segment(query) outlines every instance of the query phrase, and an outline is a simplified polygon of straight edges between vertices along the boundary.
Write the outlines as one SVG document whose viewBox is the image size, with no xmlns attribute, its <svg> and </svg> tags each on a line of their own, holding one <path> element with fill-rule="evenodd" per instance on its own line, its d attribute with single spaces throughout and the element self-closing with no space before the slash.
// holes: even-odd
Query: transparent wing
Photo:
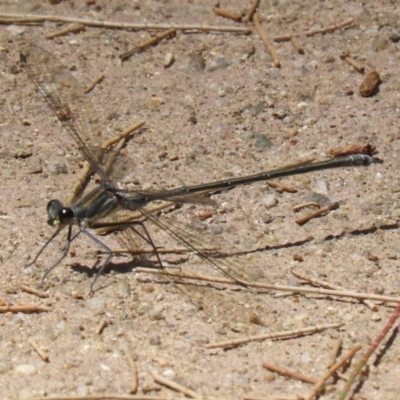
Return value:
<svg viewBox="0 0 400 400">
<path fill-rule="evenodd" d="M 55 115 L 76 143 L 78 148 L 85 160 L 89 162 L 91 166 L 101 177 L 104 181 L 108 180 L 107 174 L 101 166 L 98 159 L 98 154 L 92 150 L 100 145 L 102 140 L 97 115 L 91 102 L 78 82 L 71 74 L 66 67 L 59 62 L 52 54 L 38 47 L 31 46 L 23 49 L 20 54 L 21 62 L 30 77 L 48 104 Z"/>
</svg>

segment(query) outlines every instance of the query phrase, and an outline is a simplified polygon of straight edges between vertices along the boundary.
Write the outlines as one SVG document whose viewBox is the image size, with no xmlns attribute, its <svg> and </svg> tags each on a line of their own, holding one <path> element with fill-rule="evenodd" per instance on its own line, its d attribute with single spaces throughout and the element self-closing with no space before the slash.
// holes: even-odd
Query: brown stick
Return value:
<svg viewBox="0 0 400 400">
<path fill-rule="evenodd" d="M 304 54 L 304 50 L 301 44 L 296 36 L 293 36 L 290 38 L 291 42 L 296 49 L 299 54 Z"/>
<path fill-rule="evenodd" d="M 289 41 L 294 36 L 300 36 L 304 35 L 307 36 L 311 36 L 319 34 L 332 32 L 339 29 L 343 28 L 347 28 L 352 26 L 354 22 L 354 18 L 350 18 L 338 24 L 335 24 L 326 28 L 320 28 L 322 29 L 304 31 L 275 37 L 274 38 L 273 40 L 277 42 Z"/>
<path fill-rule="evenodd" d="M 362 66 L 356 61 L 350 57 L 350 52 L 348 51 L 346 51 L 340 55 L 340 58 L 345 61 L 349 64 L 353 66 L 358 72 L 363 73 L 364 73 L 365 68 Z"/>
<path fill-rule="evenodd" d="M 359 344 L 355 346 L 350 350 L 340 359 L 331 367 L 328 370 L 322 377 L 318 380 L 309 396 L 308 395 L 307 400 L 312 400 L 319 392 L 323 386 L 325 382 L 329 379 L 331 375 L 342 366 L 350 359 L 354 356 L 355 353 L 359 351 L 359 350 L 363 347 Z"/>
<path fill-rule="evenodd" d="M 218 15 L 226 18 L 231 19 L 235 21 L 240 21 L 241 19 L 241 15 L 237 14 L 232 12 L 218 7 L 214 7 L 213 9 L 214 13 Z"/>
<path fill-rule="evenodd" d="M 246 337 L 233 340 L 215 343 L 210 343 L 204 346 L 209 349 L 212 348 L 229 348 L 233 347 L 253 341 L 259 341 L 269 339 L 278 339 L 311 334 L 323 331 L 329 329 L 335 329 L 340 327 L 344 325 L 343 323 L 336 323 L 334 324 L 329 324 L 321 326 L 316 326 L 298 329 L 296 330 L 278 332 L 267 334 L 251 336 Z"/>
<path fill-rule="evenodd" d="M 315 207 L 319 209 L 321 208 L 321 205 L 319 203 L 315 202 L 309 202 L 301 204 L 300 204 L 293 207 L 292 210 L 295 212 L 297 212 L 304 208 L 311 207 Z"/>
<path fill-rule="evenodd" d="M 150 30 L 165 30 L 173 28 L 184 31 L 190 31 L 197 30 L 209 32 L 215 31 L 216 32 L 232 32 L 246 34 L 251 34 L 253 29 L 242 27 L 220 26 L 198 25 L 181 25 L 159 24 L 146 24 L 124 23 L 94 20 L 75 18 L 65 17 L 54 15 L 40 15 L 9 13 L 0 13 L 0 18 L 4 17 L 0 22 L 8 24 L 13 23 L 38 22 L 50 21 L 59 22 L 80 23 L 89 26 L 108 28 L 121 29 Z"/>
<path fill-rule="evenodd" d="M 271 290 L 292 292 L 295 293 L 304 293 L 330 296 L 347 297 L 360 300 L 367 299 L 391 303 L 400 303 L 400 297 L 386 296 L 374 294 L 339 290 L 330 290 L 315 288 L 306 288 L 298 286 L 275 285 L 256 282 L 245 282 L 248 287 Z M 237 285 L 237 282 L 224 278 L 219 278 L 207 276 L 202 276 L 175 272 L 171 272 L 164 270 L 154 270 L 156 269 L 137 267 L 134 272 L 143 273 L 147 273 L 172 277 L 191 279 L 205 281 L 228 284 L 231 285 Z"/>
<path fill-rule="evenodd" d="M 254 14 L 257 7 L 258 7 L 259 3 L 260 0 L 253 0 L 252 4 L 251 5 L 249 10 L 246 15 L 243 19 L 244 22 L 247 23 L 253 18 L 253 14 Z"/>
<path fill-rule="evenodd" d="M 268 180 L 270 181 L 266 181 L 267 185 L 273 188 L 277 188 L 290 193 L 297 193 L 297 189 L 295 188 L 293 188 L 279 182 Z"/>
<path fill-rule="evenodd" d="M 288 376 L 288 377 L 308 383 L 310 383 L 314 384 L 318 381 L 316 379 L 296 372 L 295 371 L 291 371 L 285 368 L 282 368 L 274 365 L 267 362 L 263 362 L 262 364 L 264 368 L 265 368 L 272 371 L 284 376 Z"/>
<path fill-rule="evenodd" d="M 28 312 L 26 313 L 33 312 L 46 312 L 51 311 L 51 309 L 47 307 L 39 305 L 35 305 L 25 304 L 24 305 L 10 306 L 4 306 L 0 307 L 0 313 L 13 312 L 17 313 L 18 312 Z"/>
<path fill-rule="evenodd" d="M 21 285 L 20 288 L 23 291 L 30 294 L 33 294 L 41 298 L 47 298 L 49 297 L 47 293 L 40 291 L 36 289 L 30 287 L 26 285 Z"/>
<path fill-rule="evenodd" d="M 38 354 L 45 362 L 49 362 L 49 355 L 42 349 L 40 347 L 33 339 L 28 339 L 28 341 L 29 343 Z"/>
<path fill-rule="evenodd" d="M 201 399 L 203 397 L 202 396 L 191 390 L 183 386 L 164 377 L 155 373 L 152 373 L 153 377 L 154 378 L 156 382 L 168 387 L 185 395 L 191 398 L 197 399 Z"/>
<path fill-rule="evenodd" d="M 146 122 L 142 120 L 132 126 L 128 128 L 120 134 L 117 135 L 104 142 L 101 147 L 104 149 L 106 149 L 112 145 L 120 141 L 121 139 L 126 138 L 133 132 L 141 128 L 145 123 Z"/>
<path fill-rule="evenodd" d="M 137 392 L 138 386 L 138 378 L 136 365 L 134 360 L 133 359 L 130 349 L 128 347 L 127 352 L 127 356 L 128 362 L 130 366 L 131 370 L 131 387 L 130 392 L 131 394 L 135 394 Z"/>
<path fill-rule="evenodd" d="M 356 143 L 354 144 L 353 144 L 337 147 L 329 151 L 328 156 L 331 158 L 335 158 L 359 153 L 366 154 L 372 156 L 377 153 L 376 146 L 373 145 L 369 143 Z"/>
<path fill-rule="evenodd" d="M 300 279 L 305 280 L 316 286 L 320 286 L 326 288 L 336 290 L 349 290 L 341 286 L 335 285 L 334 285 L 328 282 L 308 277 L 300 274 L 296 272 L 292 269 L 291 272 L 293 275 Z M 378 307 L 373 303 L 367 299 L 363 299 L 362 302 L 366 305 L 373 311 L 378 311 Z"/>
<path fill-rule="evenodd" d="M 85 88 L 84 93 L 86 93 L 86 94 L 92 91 L 96 85 L 103 81 L 105 77 L 102 73 L 101 75 L 100 75 L 96 78 L 95 79 L 90 85 Z"/>
<path fill-rule="evenodd" d="M 72 24 L 67 26 L 61 29 L 45 35 L 46 40 L 47 39 L 51 39 L 56 37 L 63 36 L 69 33 L 74 32 L 78 32 L 83 31 L 86 29 L 85 25 L 84 25 L 80 23 L 74 23 Z"/>
<path fill-rule="evenodd" d="M 273 59 L 275 66 L 279 68 L 281 65 L 278 58 L 276 51 L 274 47 L 267 37 L 261 26 L 258 15 L 256 12 L 253 16 L 253 21 L 256 29 L 264 43 L 268 51 L 271 55 Z"/>
<path fill-rule="evenodd" d="M 141 43 L 131 50 L 120 55 L 119 58 L 124 61 L 131 57 L 133 55 L 139 52 L 144 50 L 144 49 L 153 45 L 159 42 L 163 39 L 167 37 L 176 33 L 177 29 L 175 28 L 171 28 L 166 31 L 160 34 L 159 34 L 152 38 Z"/>
<path fill-rule="evenodd" d="M 340 203 L 336 202 L 327 207 L 322 208 L 306 216 L 300 218 L 295 221 L 300 226 L 311 220 L 311 219 L 319 217 L 328 213 L 331 211 L 339 208 L 339 204 Z"/>
<path fill-rule="evenodd" d="M 167 398 L 164 396 L 157 396 L 135 395 L 130 395 L 108 394 L 98 394 L 96 395 L 87 395 L 81 396 L 77 395 L 69 396 L 62 396 L 40 397 L 31 398 L 28 400 L 88 400 L 164 400 Z"/>
<path fill-rule="evenodd" d="M 105 327 L 107 327 L 108 324 L 107 320 L 103 319 L 104 320 L 101 320 L 97 328 L 96 329 L 96 334 L 101 334 L 103 331 Z"/>
</svg>

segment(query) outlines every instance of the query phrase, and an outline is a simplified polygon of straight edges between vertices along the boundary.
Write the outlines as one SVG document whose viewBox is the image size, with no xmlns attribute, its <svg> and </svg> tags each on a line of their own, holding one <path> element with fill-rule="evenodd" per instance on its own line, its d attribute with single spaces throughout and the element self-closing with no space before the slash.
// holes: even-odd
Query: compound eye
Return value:
<svg viewBox="0 0 400 400">
<path fill-rule="evenodd" d="M 47 205 L 47 212 L 49 217 L 54 220 L 54 219 L 58 219 L 60 215 L 62 209 L 64 208 L 62 204 L 59 200 L 51 200 Z"/>
<path fill-rule="evenodd" d="M 53 226 L 56 225 L 68 225 L 72 223 L 74 219 L 74 213 L 72 209 L 64 206 L 60 201 L 56 200 L 51 200 L 47 206 L 47 212 L 49 217 L 48 224 Z"/>
</svg>

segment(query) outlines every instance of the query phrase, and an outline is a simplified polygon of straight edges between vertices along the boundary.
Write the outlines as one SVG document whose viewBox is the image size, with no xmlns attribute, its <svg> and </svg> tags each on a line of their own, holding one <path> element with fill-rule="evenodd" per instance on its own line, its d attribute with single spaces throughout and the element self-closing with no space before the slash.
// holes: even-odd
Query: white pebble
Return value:
<svg viewBox="0 0 400 400">
<path fill-rule="evenodd" d="M 163 371 L 162 374 L 165 377 L 172 380 L 173 379 L 174 379 L 176 375 L 174 371 L 175 370 L 169 369 L 167 369 Z"/>
<path fill-rule="evenodd" d="M 264 196 L 262 200 L 263 205 L 268 209 L 273 207 L 279 202 L 274 194 L 270 194 L 265 196 Z"/>
<path fill-rule="evenodd" d="M 315 183 L 315 187 L 314 191 L 317 193 L 325 195 L 328 194 L 329 188 L 329 186 L 326 180 L 322 178 L 318 178 Z"/>
<path fill-rule="evenodd" d="M 304 102 L 299 102 L 297 105 L 298 108 L 300 109 L 304 109 L 308 107 L 308 103 Z"/>
<path fill-rule="evenodd" d="M 108 372 L 109 371 L 111 371 L 111 368 L 107 365 L 103 363 L 100 364 L 101 369 Z"/>
<path fill-rule="evenodd" d="M 15 372 L 22 374 L 31 375 L 35 373 L 36 373 L 36 367 L 33 365 L 26 364 L 22 364 L 17 366 L 16 365 Z"/>
</svg>

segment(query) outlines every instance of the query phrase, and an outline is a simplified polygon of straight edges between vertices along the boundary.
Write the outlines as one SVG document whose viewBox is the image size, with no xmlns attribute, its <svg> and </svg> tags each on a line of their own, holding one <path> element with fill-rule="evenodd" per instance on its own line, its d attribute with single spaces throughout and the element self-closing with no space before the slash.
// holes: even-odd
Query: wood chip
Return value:
<svg viewBox="0 0 400 400">
<path fill-rule="evenodd" d="M 372 145 L 368 143 L 355 143 L 357 144 L 352 144 L 339 147 L 336 148 L 329 151 L 328 155 L 330 158 L 334 158 L 355 154 L 366 154 L 372 156 L 377 153 L 376 152 L 376 146 Z"/>
<path fill-rule="evenodd" d="M 363 82 L 361 83 L 359 91 L 361 96 L 364 97 L 369 97 L 375 94 L 378 90 L 381 80 L 378 72 L 374 70 L 368 73 L 365 78 Z"/>
</svg>

